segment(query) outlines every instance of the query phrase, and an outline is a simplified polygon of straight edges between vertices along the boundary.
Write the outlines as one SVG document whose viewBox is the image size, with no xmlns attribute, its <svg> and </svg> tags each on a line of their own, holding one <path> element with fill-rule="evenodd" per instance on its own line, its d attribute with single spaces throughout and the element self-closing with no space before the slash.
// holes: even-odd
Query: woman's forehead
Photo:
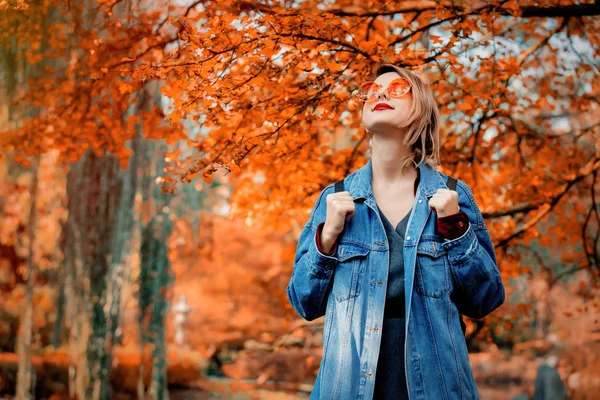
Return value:
<svg viewBox="0 0 600 400">
<path fill-rule="evenodd" d="M 399 73 L 390 71 L 382 74 L 378 76 L 375 80 L 376 83 L 381 84 L 386 84 L 397 78 L 402 76 Z"/>
</svg>

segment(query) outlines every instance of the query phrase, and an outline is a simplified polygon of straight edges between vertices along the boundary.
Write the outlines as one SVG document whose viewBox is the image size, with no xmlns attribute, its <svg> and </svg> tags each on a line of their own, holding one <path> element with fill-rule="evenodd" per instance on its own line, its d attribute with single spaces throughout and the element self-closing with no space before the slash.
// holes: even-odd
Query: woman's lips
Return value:
<svg viewBox="0 0 600 400">
<path fill-rule="evenodd" d="M 380 103 L 374 106 L 373 110 L 383 110 L 392 109 L 394 108 L 389 105 L 384 103 Z"/>
</svg>

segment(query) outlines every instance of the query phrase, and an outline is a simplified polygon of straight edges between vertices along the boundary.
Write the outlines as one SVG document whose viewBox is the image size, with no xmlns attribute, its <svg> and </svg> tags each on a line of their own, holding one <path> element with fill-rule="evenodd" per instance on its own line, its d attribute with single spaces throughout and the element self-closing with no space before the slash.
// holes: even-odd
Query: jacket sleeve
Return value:
<svg viewBox="0 0 600 400">
<path fill-rule="evenodd" d="M 447 252 L 454 285 L 454 291 L 451 297 L 460 313 L 472 318 L 483 318 L 503 304 L 505 299 L 505 292 L 501 276 L 499 271 L 492 241 L 480 211 L 476 204 L 470 187 L 458 179 L 456 189 L 459 195 L 459 209 L 467 214 L 469 221 L 469 226 L 464 234 L 451 240 L 445 240 L 442 246 Z"/>
<path fill-rule="evenodd" d="M 464 211 L 460 211 L 454 214 L 443 217 L 438 217 L 436 220 L 436 229 L 437 233 L 441 235 L 444 239 L 451 240 L 463 235 L 467 231 L 469 224 L 468 215 Z"/>
<path fill-rule="evenodd" d="M 328 252 L 326 252 L 322 249 L 321 244 L 321 237 L 325 222 L 320 222 L 322 223 L 319 223 L 316 229 L 316 243 L 318 251 L 326 255 L 332 255 L 336 253 L 339 245 L 340 240 L 342 236 L 340 233 L 336 239 L 336 240 L 333 245 L 331 250 Z"/>
<path fill-rule="evenodd" d="M 337 251 L 331 255 L 324 254 L 319 249 L 316 243 L 317 237 L 315 227 L 326 219 L 326 195 L 333 192 L 333 184 L 322 191 L 311 213 L 308 221 L 304 226 L 298 241 L 291 278 L 287 286 L 287 296 L 292 307 L 307 321 L 311 321 L 324 315 L 327 303 L 327 299 L 332 287 L 334 270 L 338 262 Z"/>
</svg>

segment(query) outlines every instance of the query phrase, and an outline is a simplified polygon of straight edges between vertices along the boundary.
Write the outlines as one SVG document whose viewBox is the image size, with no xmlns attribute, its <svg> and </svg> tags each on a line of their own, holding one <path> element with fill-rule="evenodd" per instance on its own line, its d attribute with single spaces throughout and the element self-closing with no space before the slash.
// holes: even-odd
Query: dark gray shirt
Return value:
<svg viewBox="0 0 600 400">
<path fill-rule="evenodd" d="M 375 380 L 374 400 L 403 399 L 408 399 L 408 392 L 406 383 L 404 357 L 405 323 L 405 312 L 404 267 L 403 248 L 405 234 L 412 207 L 395 228 L 389 221 L 378 206 L 379 211 L 386 233 L 389 245 L 389 270 L 387 282 L 387 290 L 382 331 L 382 337 Z"/>
<path fill-rule="evenodd" d="M 389 271 L 387 283 L 386 305 L 384 315 L 385 319 L 396 317 L 404 317 L 405 312 L 404 307 L 404 266 L 403 249 L 405 234 L 412 207 L 408 212 L 399 222 L 395 229 L 378 206 L 381 218 L 387 235 L 389 246 Z"/>
</svg>

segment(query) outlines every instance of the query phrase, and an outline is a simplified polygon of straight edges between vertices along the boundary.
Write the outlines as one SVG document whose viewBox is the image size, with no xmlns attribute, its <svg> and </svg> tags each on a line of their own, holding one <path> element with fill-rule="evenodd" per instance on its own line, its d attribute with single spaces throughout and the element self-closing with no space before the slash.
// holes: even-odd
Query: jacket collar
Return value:
<svg viewBox="0 0 600 400">
<path fill-rule="evenodd" d="M 372 158 L 369 158 L 368 162 L 356 172 L 354 177 L 350 185 L 349 192 L 354 199 L 361 198 L 367 199 L 373 196 L 372 189 Z M 433 167 L 426 163 L 423 163 L 418 167 L 420 179 L 418 187 L 418 191 L 419 191 L 428 198 L 434 195 L 438 188 L 447 188 L 446 184 L 439 173 Z"/>
</svg>

